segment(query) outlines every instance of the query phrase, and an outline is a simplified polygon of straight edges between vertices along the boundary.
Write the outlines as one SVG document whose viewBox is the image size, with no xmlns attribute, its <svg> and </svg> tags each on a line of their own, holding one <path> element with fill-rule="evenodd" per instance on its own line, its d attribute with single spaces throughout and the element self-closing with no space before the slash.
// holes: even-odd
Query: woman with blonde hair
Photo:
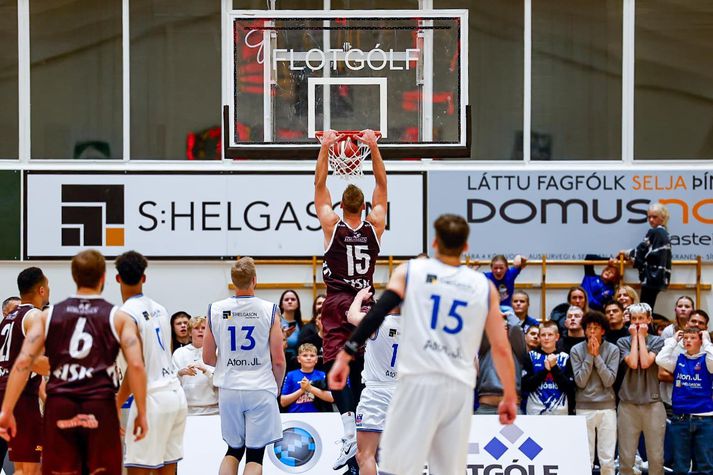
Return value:
<svg viewBox="0 0 713 475">
<path fill-rule="evenodd" d="M 642 303 L 647 303 L 653 311 L 658 294 L 670 284 L 672 255 L 670 237 L 666 227 L 669 217 L 669 212 L 663 204 L 657 202 L 650 205 L 647 212 L 647 218 L 650 228 L 646 234 L 644 240 L 633 249 L 619 251 L 621 255 L 634 262 L 634 267 L 638 270 L 641 283 L 641 293 L 640 298 Z"/>
</svg>

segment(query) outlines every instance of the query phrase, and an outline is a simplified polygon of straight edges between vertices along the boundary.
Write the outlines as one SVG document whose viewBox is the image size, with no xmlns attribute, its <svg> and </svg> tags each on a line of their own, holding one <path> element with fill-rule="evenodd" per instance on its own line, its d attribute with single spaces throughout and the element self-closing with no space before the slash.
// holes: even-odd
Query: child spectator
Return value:
<svg viewBox="0 0 713 475">
<path fill-rule="evenodd" d="M 493 282 L 500 295 L 500 301 L 501 305 L 512 306 L 512 298 L 514 291 L 515 280 L 527 263 L 527 258 L 517 255 L 514 260 L 512 267 L 508 267 L 508 262 L 506 257 L 502 255 L 497 255 L 491 259 L 491 272 L 485 272 L 484 275 Z"/>
<path fill-rule="evenodd" d="M 525 332 L 533 326 L 537 327 L 540 322 L 529 314 L 529 305 L 530 303 L 529 296 L 525 291 L 519 290 L 513 293 L 512 298 L 512 307 L 515 314 L 520 321 L 521 326 Z"/>
<path fill-rule="evenodd" d="M 620 285 L 616 290 L 615 296 L 615 300 L 621 303 L 625 310 L 630 304 L 639 303 L 639 298 L 638 294 L 635 289 L 627 285 Z"/>
<path fill-rule="evenodd" d="M 213 384 L 213 374 L 215 368 L 204 363 L 202 356 L 202 350 L 207 318 L 203 316 L 197 316 L 190 319 L 189 326 L 192 342 L 185 346 L 178 348 L 173 354 L 172 361 L 176 370 L 185 393 L 188 406 L 188 415 L 201 415 L 218 414 L 218 390 Z"/>
<path fill-rule="evenodd" d="M 540 328 L 534 325 L 530 326 L 525 334 L 525 340 L 527 347 L 528 351 L 536 350 L 539 346 L 539 338 Z"/>
<path fill-rule="evenodd" d="M 540 341 L 540 349 L 529 351 L 530 363 L 524 367 L 525 373 L 522 382 L 523 391 L 529 392 L 526 409 L 527 415 L 568 415 L 568 401 L 567 394 L 573 384 L 571 368 L 569 362 L 569 354 L 562 352 L 556 352 L 557 341 L 559 340 L 559 330 L 557 324 L 551 321 L 545 321 L 539 325 Z"/>
<path fill-rule="evenodd" d="M 692 459 L 696 460 L 697 473 L 708 474 L 713 473 L 713 452 L 709 449 L 713 435 L 713 347 L 707 332 L 692 328 L 688 328 L 677 333 L 675 338 L 668 339 L 655 360 L 661 367 L 672 373 L 675 381 L 672 398 L 673 406 L 673 414 L 671 421 L 673 464 L 674 475 L 688 475 Z"/>
<path fill-rule="evenodd" d="M 303 325 L 299 295 L 293 290 L 286 290 L 280 295 L 279 308 L 282 316 L 281 325 L 287 338 L 286 339 L 287 346 L 285 350 L 285 355 L 288 367 L 288 369 L 292 368 L 296 368 L 297 364 L 295 360 L 297 354 L 299 338 Z"/>
<path fill-rule="evenodd" d="M 625 324 L 624 317 L 624 309 L 621 303 L 616 301 L 612 301 L 605 305 L 604 312 L 609 324 L 609 330 L 605 336 L 606 340 L 616 345 L 619 339 L 629 336 L 629 331 Z"/>
<path fill-rule="evenodd" d="M 571 306 L 576 306 L 582 309 L 582 313 L 586 313 L 588 310 L 588 304 L 586 291 L 580 286 L 575 286 L 568 289 L 567 301 L 554 307 L 550 315 L 550 320 L 557 322 L 560 328 L 560 331 L 564 331 L 566 327 L 565 324 L 566 314 Z"/>
<path fill-rule="evenodd" d="M 191 337 L 189 329 L 189 322 L 191 318 L 191 315 L 184 311 L 178 311 L 171 316 L 171 327 L 172 331 L 171 350 L 173 353 L 179 348 L 187 345 L 191 343 Z"/>
<path fill-rule="evenodd" d="M 610 260 L 608 265 L 605 266 L 600 276 L 596 275 L 593 264 L 587 264 L 584 266 L 585 272 L 581 285 L 587 294 L 589 307 L 600 312 L 604 310 L 604 305 L 614 297 L 615 293 L 615 287 L 620 278 L 619 269 L 614 265 L 613 260 Z M 589 254 L 584 258 L 588 261 L 605 259 L 600 256 Z"/>
<path fill-rule="evenodd" d="M 317 362 L 317 349 L 314 345 L 307 343 L 299 346 L 297 360 L 301 368 L 287 373 L 282 389 L 280 404 L 292 413 L 320 412 L 314 400 L 317 399 L 331 404 L 334 400 L 330 391 L 316 387 L 316 383 L 320 382 L 320 386 L 325 387 L 326 376 L 324 372 L 314 369 Z"/>
<path fill-rule="evenodd" d="M 613 387 L 618 370 L 620 353 L 618 347 L 608 342 L 603 338 L 608 328 L 606 317 L 601 312 L 589 311 L 582 320 L 587 340 L 576 345 L 572 348 L 570 355 L 576 390 L 576 414 L 585 416 L 587 425 L 590 456 L 590 463 L 594 465 L 595 441 L 600 464 L 600 475 L 615 475 L 614 460 L 617 432 L 616 407 L 616 398 Z"/>
<path fill-rule="evenodd" d="M 666 420 L 666 412 L 660 397 L 656 356 L 664 345 L 664 341 L 659 337 L 648 334 L 651 322 L 651 307 L 644 303 L 629 306 L 631 322 L 628 329 L 630 335 L 617 341 L 622 365 L 620 371 L 624 372 L 619 392 L 618 429 L 620 468 L 620 475 L 633 475 L 636 453 L 641 433 L 644 437 L 649 464 L 648 469 L 650 475 L 663 475 L 663 448 Z"/>
<path fill-rule="evenodd" d="M 565 322 L 566 333 L 563 338 L 559 339 L 558 344 L 558 351 L 562 351 L 569 354 L 575 345 L 586 340 L 584 329 L 582 327 L 582 320 L 584 313 L 580 307 L 572 305 L 567 311 Z"/>
</svg>

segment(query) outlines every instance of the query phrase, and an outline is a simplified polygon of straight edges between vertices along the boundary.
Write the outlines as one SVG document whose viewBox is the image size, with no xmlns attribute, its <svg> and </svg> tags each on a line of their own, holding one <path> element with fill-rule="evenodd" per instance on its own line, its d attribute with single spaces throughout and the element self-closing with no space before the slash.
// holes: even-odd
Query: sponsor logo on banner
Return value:
<svg viewBox="0 0 713 475">
<path fill-rule="evenodd" d="M 713 197 L 713 174 L 699 170 L 678 171 L 650 170 L 629 171 L 605 170 L 592 173 L 559 170 L 555 171 L 518 171 L 499 173 L 487 172 L 437 171 L 429 172 L 429 213 L 432 218 L 444 213 L 462 214 L 471 225 L 470 258 L 487 259 L 496 254 L 524 254 L 536 259 L 544 255 L 551 259 L 583 259 L 587 253 L 610 255 L 621 249 L 632 249 L 642 240 L 648 228 L 647 209 L 650 204 L 661 202 L 669 209 L 671 217 L 668 224 L 674 259 L 694 259 L 700 255 L 706 261 L 713 261 Z M 429 230 L 431 240 L 434 231 Z"/>
<path fill-rule="evenodd" d="M 303 473 L 314 467 L 318 462 L 322 452 L 322 442 L 318 431 L 306 422 L 295 420 L 283 422 L 283 436 L 281 440 L 274 443 L 272 447 L 268 447 L 268 456 L 274 465 L 287 473 Z"/>
<path fill-rule="evenodd" d="M 124 246 L 124 185 L 61 185 L 61 246 Z"/>
<path fill-rule="evenodd" d="M 25 238 L 25 258 L 36 259 L 69 257 L 85 247 L 96 248 L 111 258 L 133 248 L 149 257 L 182 258 L 221 258 L 242 255 L 275 257 L 284 256 L 318 256 L 323 254 L 323 235 L 314 205 L 313 173 L 198 173 L 112 172 L 92 174 L 83 173 L 30 171 L 26 173 Z M 418 173 L 391 173 L 389 177 L 389 203 L 386 232 L 382 238 L 382 255 L 407 256 L 418 254 L 425 249 L 424 194 L 425 175 Z M 338 201 L 347 182 L 330 176 L 328 182 L 337 213 L 341 213 Z M 374 187 L 374 177 L 368 175 L 354 180 L 370 198 Z"/>
</svg>

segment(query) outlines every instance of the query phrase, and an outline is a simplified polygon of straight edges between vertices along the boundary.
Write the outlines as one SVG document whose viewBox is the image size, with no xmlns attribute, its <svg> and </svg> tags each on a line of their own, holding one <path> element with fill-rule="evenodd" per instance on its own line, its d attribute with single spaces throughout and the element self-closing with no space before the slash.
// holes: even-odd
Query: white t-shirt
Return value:
<svg viewBox="0 0 713 475">
<path fill-rule="evenodd" d="M 173 355 L 173 364 L 177 373 L 182 369 L 187 367 L 191 364 L 205 368 L 206 372 L 196 369 L 196 375 L 178 376 L 185 393 L 188 406 L 188 411 L 189 415 L 196 415 L 201 414 L 205 415 L 218 413 L 218 390 L 213 384 L 213 373 L 215 368 L 204 363 L 202 357 L 202 348 L 197 348 L 190 344 L 189 345 L 176 349 Z"/>
</svg>

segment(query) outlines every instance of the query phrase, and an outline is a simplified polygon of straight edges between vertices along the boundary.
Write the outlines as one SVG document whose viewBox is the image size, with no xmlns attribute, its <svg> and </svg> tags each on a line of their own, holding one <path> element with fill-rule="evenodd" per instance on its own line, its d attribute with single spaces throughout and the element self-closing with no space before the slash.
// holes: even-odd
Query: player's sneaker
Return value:
<svg viewBox="0 0 713 475">
<path fill-rule="evenodd" d="M 333 466 L 333 470 L 337 470 L 341 468 L 347 464 L 348 460 L 355 456 L 357 451 L 357 444 L 355 439 L 343 438 L 335 443 L 341 444 L 338 457 Z"/>
</svg>

